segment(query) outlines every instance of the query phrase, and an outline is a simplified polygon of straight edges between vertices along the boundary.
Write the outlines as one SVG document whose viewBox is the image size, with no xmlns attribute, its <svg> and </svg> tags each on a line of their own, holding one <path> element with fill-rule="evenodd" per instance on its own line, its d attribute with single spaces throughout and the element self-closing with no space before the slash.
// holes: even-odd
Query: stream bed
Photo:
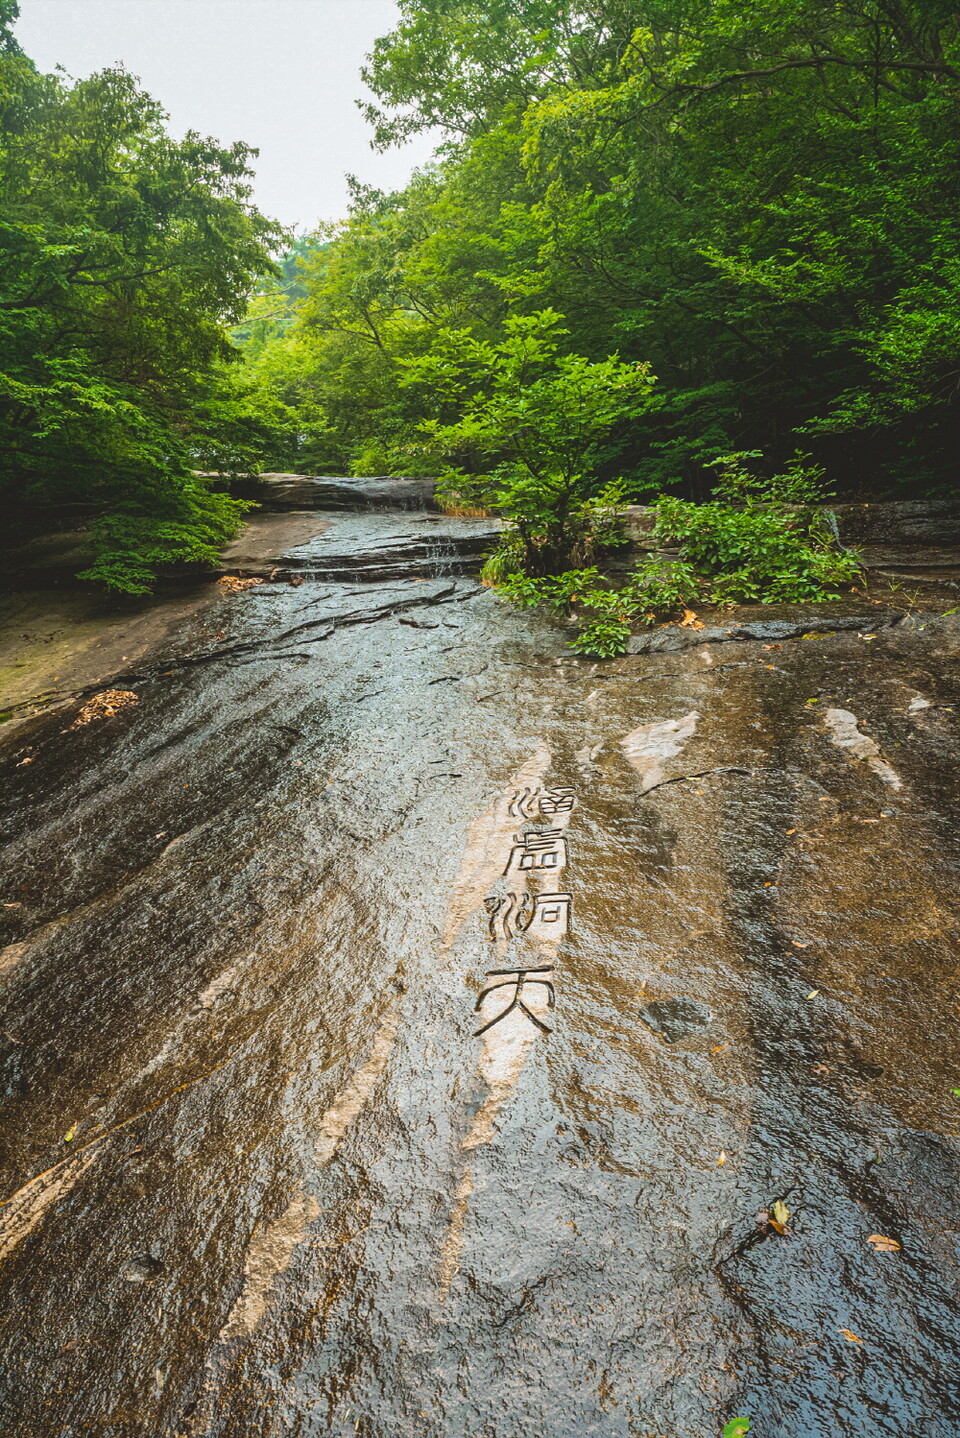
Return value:
<svg viewBox="0 0 960 1438">
<path fill-rule="evenodd" d="M 0 1213 L 1 1432 L 18 1438 L 718 1438 L 733 1416 L 750 1416 L 752 1438 L 960 1438 L 960 1040 L 958 769 L 960 619 L 826 606 L 793 638 L 758 609 L 756 639 L 717 638 L 598 664 L 574 657 L 563 622 L 504 605 L 475 579 L 484 522 L 397 513 L 335 516 L 323 535 L 290 552 L 280 580 L 222 599 L 185 623 L 158 658 L 115 682 L 138 700 L 105 719 L 72 727 L 69 711 L 33 719 L 1 748 L 3 1172 Z"/>
</svg>

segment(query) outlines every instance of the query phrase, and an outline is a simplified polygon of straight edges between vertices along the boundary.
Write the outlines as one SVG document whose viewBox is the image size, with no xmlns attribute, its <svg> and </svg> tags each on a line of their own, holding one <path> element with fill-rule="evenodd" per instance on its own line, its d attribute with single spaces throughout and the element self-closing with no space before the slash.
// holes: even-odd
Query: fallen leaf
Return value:
<svg viewBox="0 0 960 1438">
<path fill-rule="evenodd" d="M 779 650 L 783 647 L 781 643 L 776 643 L 772 644 L 764 644 L 763 648 L 768 651 L 775 650 Z"/>
<path fill-rule="evenodd" d="M 879 1234 L 873 1234 L 868 1237 L 866 1241 L 872 1245 L 878 1252 L 894 1252 L 901 1250 L 901 1244 L 895 1240 L 886 1236 Z"/>
<path fill-rule="evenodd" d="M 807 1000 L 810 1000 L 816 997 L 820 994 L 820 989 L 815 989 L 806 996 Z"/>
<path fill-rule="evenodd" d="M 848 1342 L 863 1346 L 863 1340 L 848 1329 L 840 1327 L 838 1331 L 843 1335 Z"/>
<path fill-rule="evenodd" d="M 26 765 L 34 762 L 34 759 L 31 757 L 26 757 L 19 761 L 19 765 Z"/>
<path fill-rule="evenodd" d="M 4 902 L 1 907 L 8 908 L 13 908 L 22 907 L 22 902 Z"/>
<path fill-rule="evenodd" d="M 682 620 L 680 622 L 680 627 L 688 627 L 697 630 L 703 629 L 703 622 L 699 621 L 695 612 L 685 607 Z"/>
<path fill-rule="evenodd" d="M 719 1053 L 725 1051 L 730 1046 L 727 1042 L 716 1046 L 711 1049 L 711 1053 Z M 960 1090 L 954 1090 L 953 1093 L 960 1093 Z"/>
<path fill-rule="evenodd" d="M 812 1071 L 817 1074 L 829 1075 L 831 1071 L 829 1067 L 822 1064 L 814 1066 Z"/>
<path fill-rule="evenodd" d="M 217 582 L 219 587 L 227 593 L 236 594 L 263 583 L 262 578 L 242 578 L 235 576 L 223 576 Z"/>
<path fill-rule="evenodd" d="M 950 1092 L 955 1096 L 960 1097 L 960 1089 L 953 1088 Z M 14 905 L 4 905 L 4 907 L 14 907 Z"/>
<path fill-rule="evenodd" d="M 76 1128 L 75 1126 L 72 1126 L 64 1136 L 64 1142 L 71 1142 L 75 1136 Z"/>
<path fill-rule="evenodd" d="M 721 1151 L 717 1161 L 717 1166 L 721 1166 L 726 1163 L 727 1157 L 725 1151 Z"/>
<path fill-rule="evenodd" d="M 781 1200 L 777 1199 L 770 1206 L 771 1221 L 775 1221 L 777 1224 L 785 1226 L 789 1221 L 792 1215 L 786 1204 Z"/>
<path fill-rule="evenodd" d="M 790 941 L 792 946 L 800 949 L 804 949 L 810 946 L 810 941 Z"/>
<path fill-rule="evenodd" d="M 112 689 L 98 692 L 81 708 L 69 729 L 73 730 L 86 725 L 97 719 L 112 717 L 118 710 L 139 704 L 139 698 L 135 692 Z"/>
<path fill-rule="evenodd" d="M 731 1420 L 726 1424 L 723 1430 L 723 1438 L 744 1438 L 749 1432 L 751 1428 L 751 1420 L 747 1417 L 739 1417 Z"/>
<path fill-rule="evenodd" d="M 794 827 L 785 831 L 787 835 L 791 835 L 796 833 L 797 831 Z"/>
</svg>

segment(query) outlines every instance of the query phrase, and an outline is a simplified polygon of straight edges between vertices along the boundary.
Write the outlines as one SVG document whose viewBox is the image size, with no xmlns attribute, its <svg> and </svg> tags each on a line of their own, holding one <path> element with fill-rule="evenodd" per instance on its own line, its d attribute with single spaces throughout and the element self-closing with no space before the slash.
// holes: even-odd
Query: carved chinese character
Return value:
<svg viewBox="0 0 960 1438">
<path fill-rule="evenodd" d="M 539 798 L 539 811 L 542 816 L 563 815 L 569 815 L 576 804 L 576 796 L 574 790 L 567 788 L 555 788 L 544 791 Z"/>
<path fill-rule="evenodd" d="M 557 940 L 568 932 L 572 898 L 569 893 L 543 893 L 532 898 L 526 891 L 519 894 L 511 892 L 505 897 L 489 896 L 484 902 L 489 918 L 489 935 L 491 940 L 510 940 L 523 933 L 536 940 Z"/>
<path fill-rule="evenodd" d="M 567 847 L 561 828 L 527 832 L 516 836 L 516 843 L 512 851 L 504 874 L 529 871 L 558 871 L 564 868 L 567 862 Z"/>
<path fill-rule="evenodd" d="M 511 892 L 504 898 L 492 896 L 484 900 L 489 917 L 489 933 L 491 940 L 508 940 L 525 931 L 530 922 L 531 896 L 525 892 L 518 894 Z"/>
<path fill-rule="evenodd" d="M 535 897 L 533 913 L 527 921 L 525 931 L 528 937 L 538 941 L 559 939 L 567 933 L 570 919 L 572 896 L 568 893 L 543 893 Z"/>
<path fill-rule="evenodd" d="M 475 1032 L 475 1036 L 481 1036 L 517 1008 L 540 1030 L 545 1033 L 553 1032 L 527 1005 L 523 997 L 525 988 L 535 986 L 543 987 L 548 991 L 547 1006 L 550 1011 L 555 1007 L 555 991 L 553 983 L 543 978 L 534 978 L 529 976 L 553 973 L 554 966 L 547 965 L 529 969 L 510 969 L 487 971 L 487 977 L 508 976 L 501 981 L 484 989 L 476 1003 L 474 1012 L 478 1012 L 488 995 L 502 988 L 513 988 L 510 1003 L 501 1012 Z"/>
<path fill-rule="evenodd" d="M 508 806 L 510 816 L 521 819 L 533 819 L 539 814 L 539 808 L 540 790 L 536 788 L 525 788 L 514 792 Z"/>
</svg>

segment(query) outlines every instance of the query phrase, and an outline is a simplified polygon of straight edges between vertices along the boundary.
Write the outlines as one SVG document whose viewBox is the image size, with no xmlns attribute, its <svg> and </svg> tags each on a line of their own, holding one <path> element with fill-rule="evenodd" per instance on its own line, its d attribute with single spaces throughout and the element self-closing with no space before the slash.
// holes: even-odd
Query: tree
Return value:
<svg viewBox="0 0 960 1438">
<path fill-rule="evenodd" d="M 575 555 L 582 561 L 594 543 L 601 516 L 612 500 L 610 486 L 601 487 L 596 480 L 597 466 L 613 428 L 645 411 L 654 382 L 645 363 L 624 364 L 615 356 L 594 363 L 583 356 L 560 352 L 560 339 L 568 333 L 559 314 L 548 309 L 530 315 L 510 314 L 504 324 L 504 340 L 493 344 L 450 331 L 438 337 L 432 354 L 405 362 L 406 384 L 424 387 L 452 402 L 459 412 L 453 421 L 428 420 L 419 424 L 431 450 L 446 458 L 469 458 L 474 468 L 448 467 L 441 480 L 448 497 L 494 510 L 509 522 L 493 572 L 499 579 L 507 566 L 540 576 L 564 567 Z"/>
<path fill-rule="evenodd" d="M 445 326 L 458 286 L 464 298 L 461 326 L 491 342 L 500 337 L 508 305 L 563 312 L 571 350 L 596 360 L 615 348 L 625 360 L 648 360 L 659 377 L 657 402 L 622 429 L 608 472 L 702 496 L 710 490 L 713 459 L 731 451 L 761 449 L 775 472 L 799 446 L 811 449 L 848 493 L 920 492 L 956 482 L 960 340 L 956 319 L 960 270 L 960 11 L 948 0 L 610 0 L 546 5 L 545 0 L 403 0 L 401 24 L 377 43 L 367 74 L 379 100 L 370 110 L 381 144 L 433 125 L 446 128 L 445 159 L 433 172 L 426 202 L 423 181 L 356 216 L 334 241 L 325 273 L 342 300 L 361 298 L 369 314 L 390 315 L 377 355 L 356 337 L 347 389 L 376 372 L 394 449 L 404 428 L 420 421 L 391 388 L 403 336 L 427 352 Z M 346 278 L 360 252 L 373 262 Z M 380 421 L 369 412 L 367 451 Z"/>
<path fill-rule="evenodd" d="M 192 132 L 177 142 L 166 133 L 164 112 L 123 69 L 112 69 L 74 84 L 39 74 L 11 40 L 17 5 L 2 0 L 3 39 L 0 51 L 0 493 L 24 524 L 38 523 L 46 505 L 75 503 L 93 515 L 96 557 L 84 576 L 132 593 L 147 589 L 159 566 L 176 560 L 210 560 L 236 525 L 242 506 L 195 475 L 197 456 L 223 417 L 222 448 L 229 452 L 230 414 L 217 415 L 219 370 L 239 358 L 224 327 L 241 319 L 253 281 L 269 269 L 283 232 L 249 204 L 249 160 L 256 153 L 241 143 L 225 148 Z"/>
</svg>

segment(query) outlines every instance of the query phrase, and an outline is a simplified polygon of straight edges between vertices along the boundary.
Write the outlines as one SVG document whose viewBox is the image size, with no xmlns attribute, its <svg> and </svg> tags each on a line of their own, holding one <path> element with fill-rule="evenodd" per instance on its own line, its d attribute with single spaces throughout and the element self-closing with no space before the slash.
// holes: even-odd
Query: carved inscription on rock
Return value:
<svg viewBox="0 0 960 1438">
<path fill-rule="evenodd" d="M 486 978 L 497 981 L 486 984 L 473 1009 L 487 1020 L 474 1032 L 479 1036 L 487 1034 L 510 1015 L 518 1012 L 542 1034 L 552 1031 L 541 1015 L 555 1008 L 556 996 L 554 982 L 545 976 L 556 973 L 556 945 L 571 931 L 573 895 L 556 887 L 556 878 L 569 863 L 569 848 L 565 832 L 577 801 L 572 788 L 531 786 L 516 790 L 509 799 L 508 814 L 529 826 L 514 834 L 502 875 L 509 885 L 506 891 L 485 898 L 488 940 L 502 949 L 518 943 L 532 953 L 511 966 L 486 971 Z M 503 1003 L 492 1013 L 491 995 Z M 543 946 L 548 952 L 538 953 L 535 946 Z"/>
</svg>

